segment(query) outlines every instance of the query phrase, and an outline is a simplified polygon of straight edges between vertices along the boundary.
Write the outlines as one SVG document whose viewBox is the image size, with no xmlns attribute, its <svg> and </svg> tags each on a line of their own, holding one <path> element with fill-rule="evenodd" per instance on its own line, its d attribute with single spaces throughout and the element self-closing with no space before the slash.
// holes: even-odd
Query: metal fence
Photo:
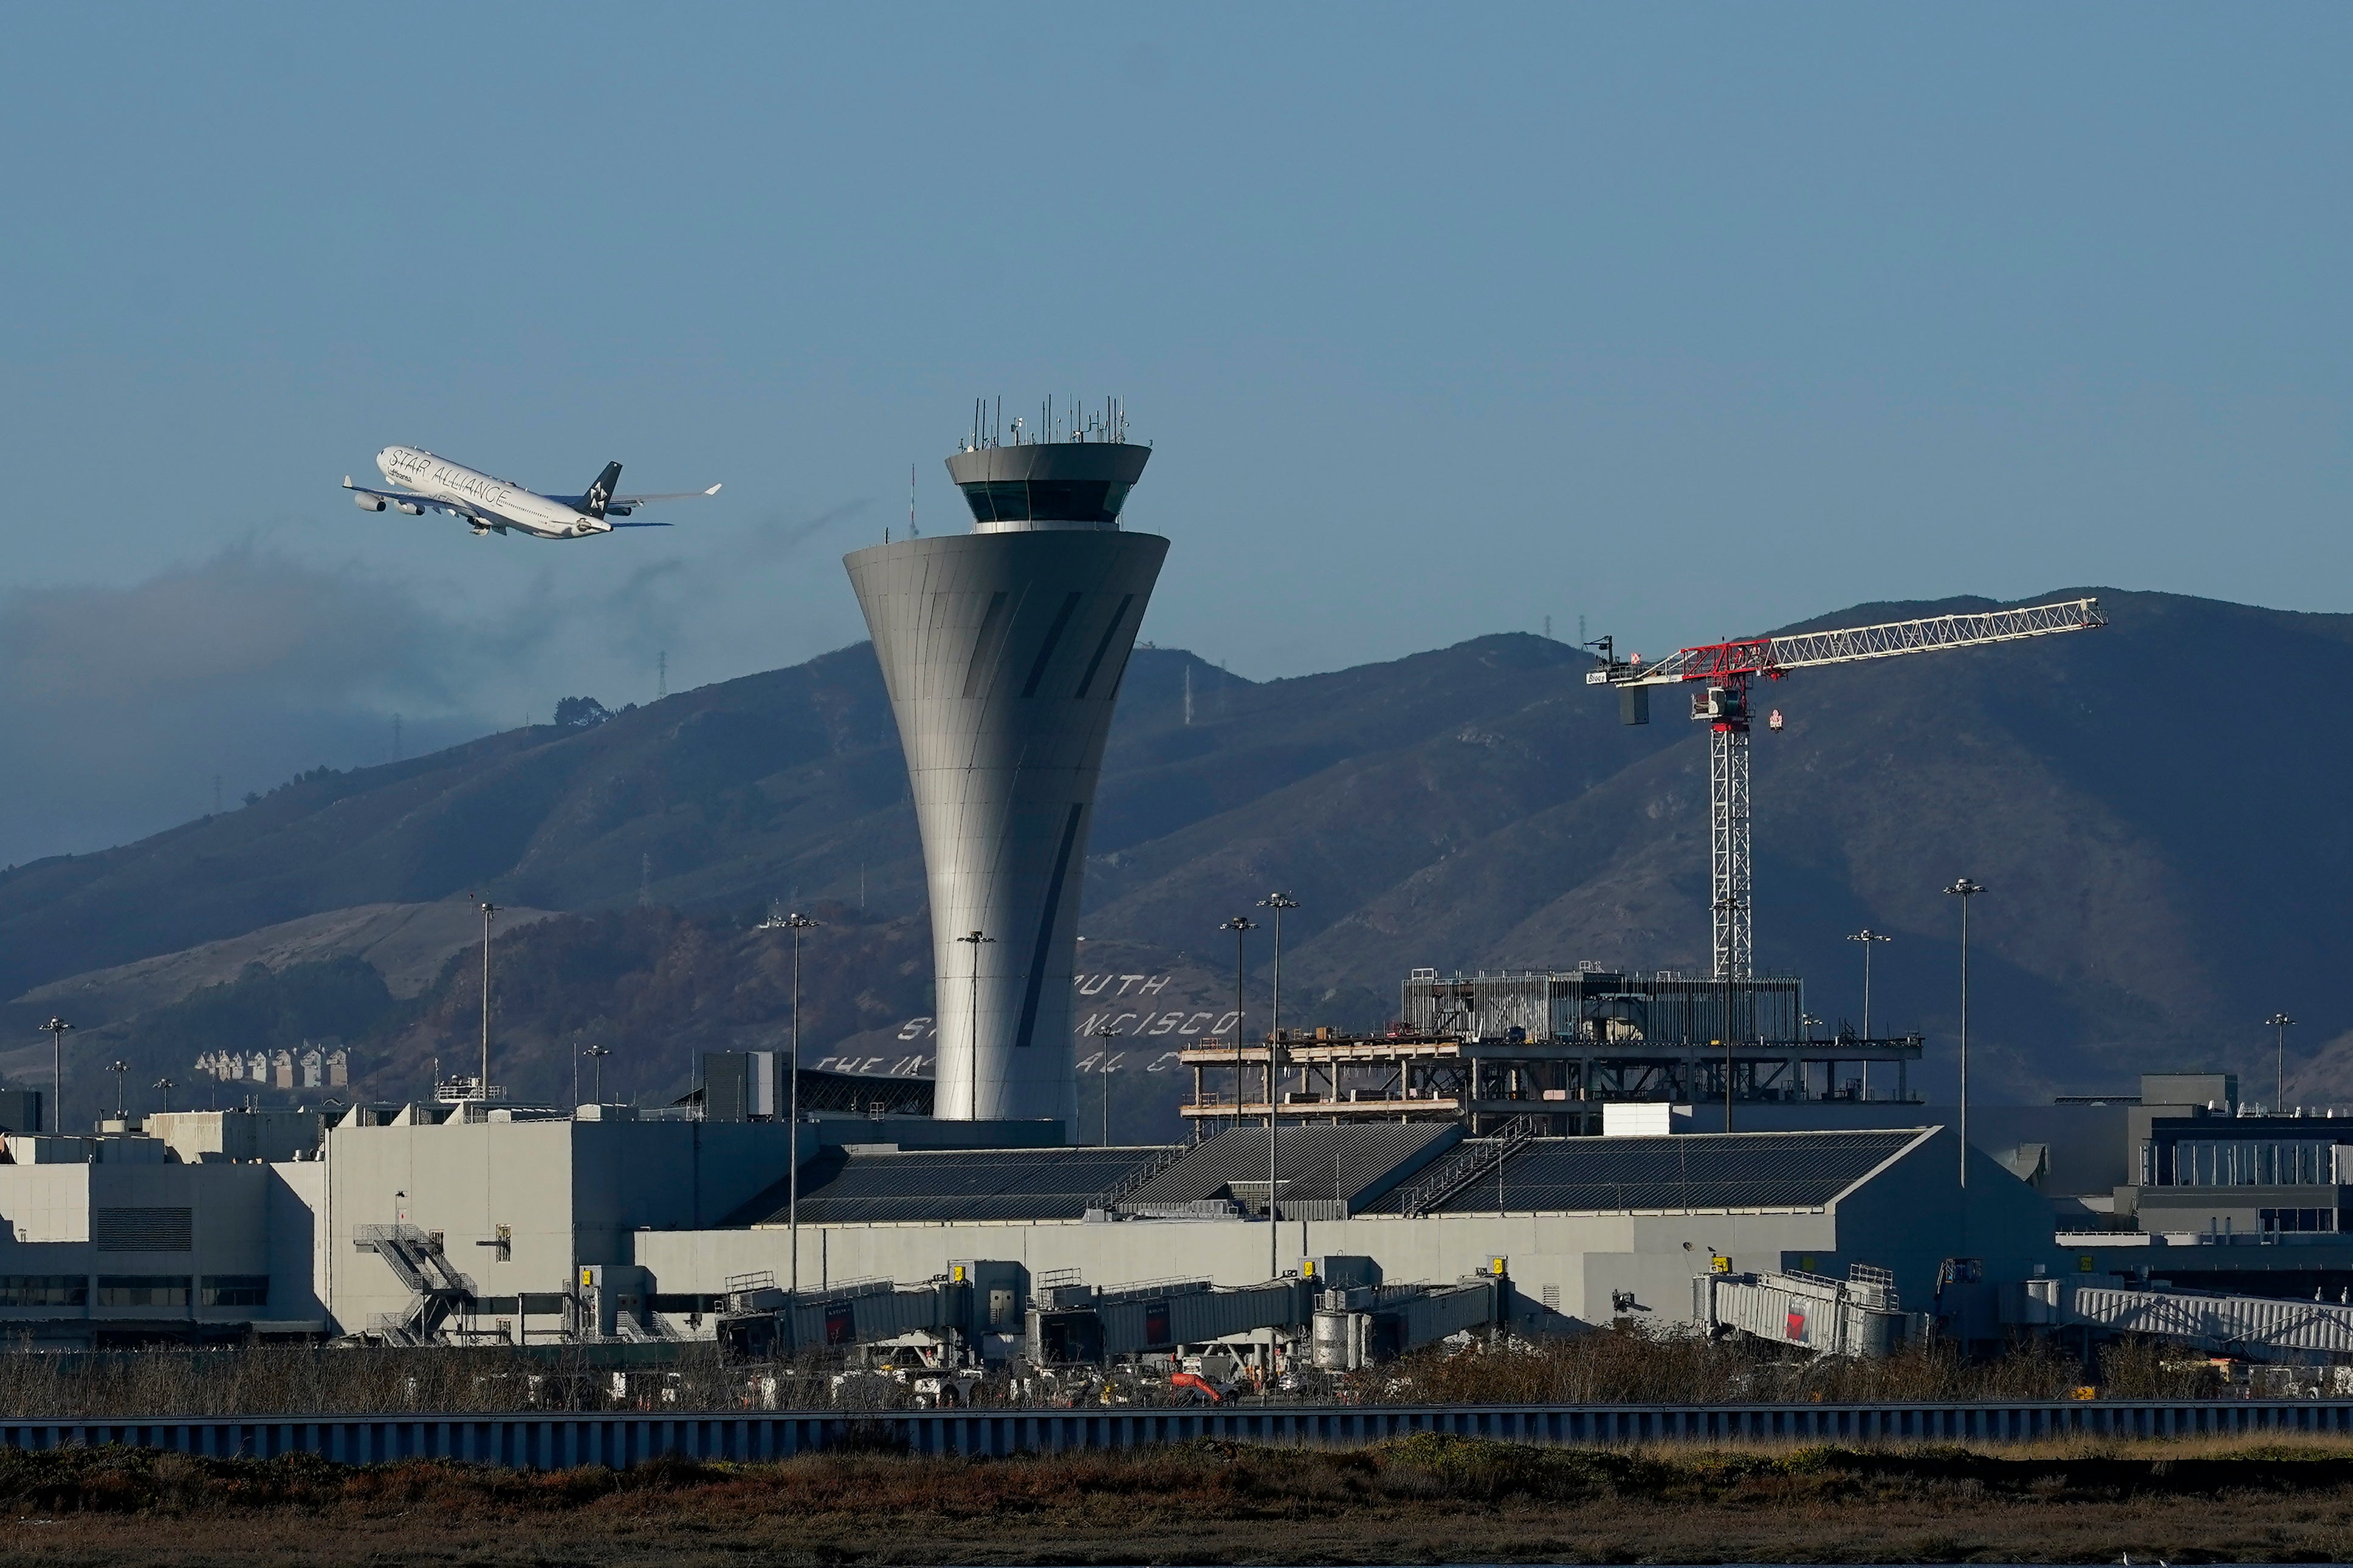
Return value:
<svg viewBox="0 0 2353 1568">
<path fill-rule="evenodd" d="M 599 1465 L 620 1468 L 667 1455 L 712 1461 L 755 1462 L 840 1447 L 899 1446 L 926 1455 L 985 1455 L 1130 1447 L 1210 1439 L 1281 1446 L 1348 1447 L 1424 1432 L 1532 1444 L 1584 1446 L 1658 1442 L 1968 1440 L 1997 1443 L 2069 1436 L 2160 1437 L 2254 1433 L 2353 1433 L 2353 1400 L 2289 1400 L 2024 1402 L 1836 1405 L 1258 1406 L 1184 1410 L 708 1413 L 454 1416 L 426 1415 L 321 1420 L 237 1419 L 0 1422 L 0 1447 L 37 1450 L 115 1444 L 216 1458 L 266 1458 L 296 1452 L 354 1465 L 429 1458 L 534 1470 Z"/>
</svg>

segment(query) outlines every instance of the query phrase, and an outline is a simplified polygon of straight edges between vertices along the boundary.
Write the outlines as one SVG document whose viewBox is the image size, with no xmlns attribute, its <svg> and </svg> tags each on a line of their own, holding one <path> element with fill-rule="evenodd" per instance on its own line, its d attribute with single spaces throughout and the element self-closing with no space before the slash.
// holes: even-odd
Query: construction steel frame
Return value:
<svg viewBox="0 0 2353 1568">
<path fill-rule="evenodd" d="M 1898 1100 L 1911 1100 L 1907 1068 L 1922 1056 L 1919 1036 L 1874 1040 L 1747 1039 L 1726 1050 L 1717 1043 L 1482 1039 L 1446 1035 L 1354 1036 L 1318 1032 L 1283 1032 L 1281 1071 L 1270 1094 L 1270 1049 L 1212 1042 L 1180 1050 L 1179 1060 L 1193 1072 L 1193 1093 L 1179 1112 L 1198 1128 L 1262 1123 L 1273 1114 L 1293 1124 L 1461 1121 L 1472 1134 L 1487 1133 L 1515 1119 L 1527 1119 L 1549 1134 L 1599 1132 L 1601 1103 L 1614 1100 L 1722 1103 L 1728 1072 L 1735 1102 L 1855 1100 L 1862 1081 L 1840 1070 L 1865 1060 L 1895 1065 Z"/>
</svg>

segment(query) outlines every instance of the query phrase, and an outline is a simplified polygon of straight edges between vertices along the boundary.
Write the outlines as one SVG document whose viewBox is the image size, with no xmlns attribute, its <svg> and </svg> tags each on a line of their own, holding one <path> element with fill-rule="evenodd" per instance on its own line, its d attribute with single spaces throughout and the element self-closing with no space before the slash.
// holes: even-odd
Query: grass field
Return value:
<svg viewBox="0 0 2353 1568">
<path fill-rule="evenodd" d="M 1472 1562 L 2061 1562 L 2343 1561 L 2353 1556 L 2353 1445 L 2338 1442 L 2069 1443 L 2002 1447 L 1554 1449 L 1419 1436 L 1346 1453 L 1213 1445 L 995 1460 L 914 1458 L 886 1452 L 836 1454 L 744 1468 L 660 1462 L 622 1474 L 593 1469 L 529 1475 L 427 1461 L 353 1468 L 308 1458 L 219 1462 L 135 1450 L 0 1451 L 0 1563 L 608 1564 L 878 1563 L 1389 1563 Z"/>
</svg>

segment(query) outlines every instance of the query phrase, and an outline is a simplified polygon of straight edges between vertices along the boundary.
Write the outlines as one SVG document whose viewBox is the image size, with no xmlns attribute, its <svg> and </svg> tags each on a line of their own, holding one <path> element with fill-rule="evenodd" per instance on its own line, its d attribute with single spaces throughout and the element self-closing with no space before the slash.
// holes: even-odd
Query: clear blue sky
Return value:
<svg viewBox="0 0 2353 1568">
<path fill-rule="evenodd" d="M 415 745 L 546 715 L 558 696 L 645 699 L 666 648 L 674 689 L 791 662 L 863 636 L 838 556 L 904 521 L 910 464 L 930 527 L 956 515 L 942 468 L 975 395 L 1124 397 L 1156 456 L 1128 517 L 1176 542 L 1145 632 L 1262 679 L 1392 656 L 1500 629 L 1610 630 L 1641 649 L 1755 629 L 1861 601 L 2113 583 L 2314 609 L 2347 609 L 2353 11 L 2310 6 L 1551 6 L 13 8 L 0 16 L 9 239 L 0 250 L 0 421 L 13 544 L 0 565 L 0 729 L 13 782 L 0 861 L 118 841 L 313 764 L 381 761 L 397 710 Z M 633 487 L 728 486 L 662 530 L 550 547 L 351 507 L 335 484 L 402 440 L 550 489 L 577 488 L 615 457 Z"/>
</svg>

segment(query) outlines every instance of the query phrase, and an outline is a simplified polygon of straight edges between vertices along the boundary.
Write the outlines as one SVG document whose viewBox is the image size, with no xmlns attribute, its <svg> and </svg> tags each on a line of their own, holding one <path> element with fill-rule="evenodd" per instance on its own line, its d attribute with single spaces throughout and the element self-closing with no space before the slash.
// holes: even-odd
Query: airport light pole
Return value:
<svg viewBox="0 0 2353 1568">
<path fill-rule="evenodd" d="M 1874 945 L 1893 941 L 1891 936 L 1867 929 L 1849 935 L 1845 939 L 1863 943 L 1862 1033 L 1866 1047 L 1873 1037 L 1871 1026 L 1872 958 Z M 1869 1062 L 1866 1058 L 1862 1066 L 1862 1098 L 1868 1101 L 1868 1075 Z"/>
<path fill-rule="evenodd" d="M 794 911 L 779 921 L 765 922 L 772 927 L 779 923 L 793 933 L 791 1054 L 788 1111 L 791 1129 L 791 1144 L 788 1153 L 788 1243 L 791 1252 L 791 1289 L 797 1305 L 799 1256 L 797 1237 L 797 1192 L 799 1160 L 798 1076 L 800 1058 L 799 1016 L 801 948 L 806 932 L 818 928 L 820 922 Z"/>
<path fill-rule="evenodd" d="M 111 1063 L 106 1070 L 115 1075 L 118 1081 L 118 1121 L 127 1118 L 126 1076 L 130 1068 L 129 1064 L 118 1058 Z"/>
<path fill-rule="evenodd" d="M 1960 1148 L 1959 1186 L 1965 1194 L 1968 1187 L 1968 900 L 1987 889 L 1964 876 L 1943 890 L 1961 900 L 1959 1058 L 1959 1090 L 1958 1115 Z"/>
<path fill-rule="evenodd" d="M 1240 1125 L 1240 1107 L 1245 1103 L 1244 1031 L 1244 938 L 1250 930 L 1257 929 L 1256 923 L 1244 915 L 1237 914 L 1222 924 L 1219 929 L 1233 931 L 1237 944 L 1237 1007 L 1235 1022 L 1236 1095 L 1237 1126 Z M 1273 1177 L 1270 1170 L 1269 1216 L 1271 1223 L 1275 1213 Z M 1271 1146 L 1271 1086 L 1270 1082 L 1270 1117 Z"/>
<path fill-rule="evenodd" d="M 55 1051 L 55 1070 L 54 1091 L 57 1102 L 47 1119 L 52 1132 L 61 1131 L 64 1105 L 63 1097 L 62 1041 L 65 1034 L 75 1026 L 58 1016 L 54 1016 L 40 1027 L 52 1034 Z"/>
<path fill-rule="evenodd" d="M 2275 1100 L 2274 1110 L 2275 1114 L 2284 1112 L 2284 1029 L 2295 1025 L 2297 1021 L 2284 1012 L 2278 1012 L 2264 1021 L 2275 1029 Z"/>
<path fill-rule="evenodd" d="M 176 1086 L 174 1081 L 166 1077 L 158 1079 L 152 1087 L 160 1092 L 161 1100 L 161 1110 L 164 1113 L 169 1114 L 169 1093 Z"/>
<path fill-rule="evenodd" d="M 1103 1147 L 1110 1148 L 1111 1142 L 1109 1137 L 1111 1050 L 1109 1041 L 1115 1037 L 1116 1031 L 1108 1020 L 1100 1020 L 1092 1032 L 1099 1043 L 1098 1072 L 1102 1079 L 1102 1140 Z"/>
<path fill-rule="evenodd" d="M 987 936 L 978 929 L 953 940 L 971 947 L 968 1027 L 973 1071 L 976 1073 L 979 1060 L 978 1041 L 977 981 L 981 945 L 994 943 L 996 939 Z M 976 1115 L 977 1079 L 968 1076 L 967 1089 L 967 1116 Z"/>
<path fill-rule="evenodd" d="M 491 985 L 490 982 L 492 921 L 501 907 L 485 900 L 480 906 L 484 930 L 481 994 L 481 1064 L 477 1097 L 487 1106 L 490 1093 L 491 1013 Z"/>
<path fill-rule="evenodd" d="M 601 1088 L 601 1072 L 603 1059 L 611 1054 L 610 1048 L 601 1044 L 587 1046 L 584 1053 L 593 1064 L 593 1092 L 599 1105 L 603 1102 Z"/>
<path fill-rule="evenodd" d="M 1268 1047 L 1270 1219 L 1272 1226 L 1270 1237 L 1271 1258 L 1270 1279 L 1280 1278 L 1280 1229 L 1274 1204 L 1277 1177 L 1277 1144 L 1279 1126 L 1281 952 L 1283 912 L 1300 907 L 1287 893 L 1277 891 L 1260 900 L 1257 906 L 1273 910 L 1273 963 L 1272 1000 Z"/>
</svg>

